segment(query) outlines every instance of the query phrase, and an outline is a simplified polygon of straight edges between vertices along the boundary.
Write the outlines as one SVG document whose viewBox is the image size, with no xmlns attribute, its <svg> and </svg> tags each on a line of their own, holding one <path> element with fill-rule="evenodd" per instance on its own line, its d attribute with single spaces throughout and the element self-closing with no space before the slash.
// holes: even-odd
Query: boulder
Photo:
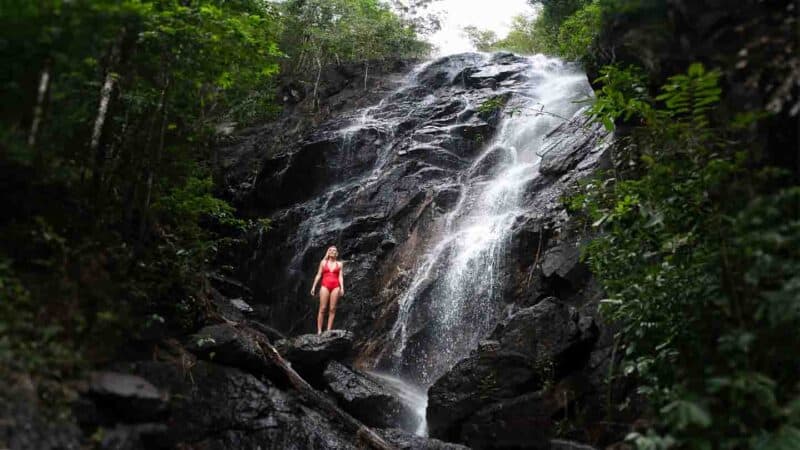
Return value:
<svg viewBox="0 0 800 450">
<path fill-rule="evenodd" d="M 134 425 L 124 424 L 119 424 L 112 428 L 103 428 L 101 433 L 102 437 L 98 447 L 101 450 L 138 450 L 165 449 L 169 448 L 168 429 L 167 425 L 160 423 L 143 423 Z"/>
<path fill-rule="evenodd" d="M 209 289 L 211 300 L 216 307 L 216 311 L 224 318 L 231 321 L 238 322 L 244 321 L 246 317 L 251 311 L 244 311 L 229 298 L 224 295 L 213 287 Z"/>
<path fill-rule="evenodd" d="M 278 341 L 275 346 L 279 353 L 286 359 L 301 369 L 323 368 L 328 361 L 335 359 L 342 359 L 348 356 L 352 348 L 354 334 L 345 330 L 332 330 L 317 334 L 306 334 L 297 336 L 293 338 Z"/>
<path fill-rule="evenodd" d="M 576 244 L 568 243 L 565 242 L 548 249 L 543 256 L 542 261 L 542 272 L 545 277 L 550 277 L 557 276 L 569 282 L 574 286 L 578 286 L 586 282 L 590 274 L 588 269 L 584 264 L 580 262 L 580 251 Z"/>
<path fill-rule="evenodd" d="M 107 415 L 127 421 L 135 422 L 152 420 L 165 411 L 167 404 L 167 396 L 144 378 L 130 374 L 107 371 L 91 373 L 87 394 L 94 401 L 102 415 Z"/>
<path fill-rule="evenodd" d="M 313 409 L 313 405 L 305 405 L 291 392 L 282 391 L 266 379 L 257 377 L 238 369 L 201 361 L 189 368 L 170 363 L 143 361 L 127 365 L 128 369 L 170 393 L 172 398 L 168 417 L 165 421 L 168 425 L 168 449 L 184 446 L 193 448 L 224 449 L 245 448 L 286 449 L 327 448 L 355 449 L 354 439 L 343 427 Z"/>
<path fill-rule="evenodd" d="M 398 429 L 388 428 L 374 430 L 379 434 L 388 442 L 399 450 L 469 450 L 469 447 L 458 444 L 440 441 L 436 439 L 419 436 L 404 430 Z"/>
<path fill-rule="evenodd" d="M 580 314 L 577 309 L 559 302 L 555 297 L 549 297 L 533 306 L 519 310 L 493 332 L 492 338 L 498 340 L 503 350 L 521 353 L 534 361 L 538 369 L 558 379 L 573 369 L 583 367 L 598 336 L 598 329 L 592 317 Z"/>
<path fill-rule="evenodd" d="M 264 374 L 273 375 L 278 373 L 277 368 L 263 353 L 252 335 L 253 331 L 246 332 L 229 324 L 217 324 L 204 327 L 200 331 L 189 337 L 186 343 L 187 349 L 202 359 L 240 368 L 256 374 Z"/>
<path fill-rule="evenodd" d="M 596 448 L 590 445 L 580 443 L 576 442 L 558 439 L 554 439 L 550 441 L 550 450 L 596 450 Z"/>
<path fill-rule="evenodd" d="M 587 155 L 604 149 L 604 145 L 597 139 L 604 135 L 601 124 L 590 122 L 591 118 L 583 114 L 576 114 L 574 118 L 561 124 L 551 134 L 557 134 L 558 138 L 549 140 L 541 151 L 541 162 L 539 167 L 540 173 L 548 175 L 561 175 L 573 168 L 585 159 Z M 571 132 L 559 132 L 568 130 Z"/>
<path fill-rule="evenodd" d="M 524 392 L 535 390 L 539 385 L 540 378 L 535 369 L 532 360 L 524 355 L 515 352 L 501 351 L 474 354 L 456 364 L 453 368 L 436 381 L 428 390 L 428 405 L 426 413 L 429 433 L 430 437 L 453 441 L 459 436 L 461 422 L 480 408 L 502 399 L 515 397 Z"/>
<path fill-rule="evenodd" d="M 549 450 L 550 445 L 549 441 L 553 434 L 553 420 L 551 416 L 558 408 L 558 404 L 541 392 L 534 392 L 513 398 L 499 401 L 476 412 L 465 421 L 461 428 L 459 440 L 476 449 L 489 448 L 522 448 L 538 450 Z"/>
<path fill-rule="evenodd" d="M 348 367 L 336 361 L 330 361 L 323 374 L 324 379 L 328 386 L 344 409 L 365 424 L 372 427 L 387 428 L 395 427 L 413 431 L 418 424 L 418 420 L 413 410 L 384 386 L 376 379 L 366 374 Z"/>
<path fill-rule="evenodd" d="M 551 438 L 556 434 L 555 420 L 566 416 L 577 400 L 584 396 L 589 388 L 584 378 L 579 376 L 566 379 L 556 385 L 509 399 L 504 399 L 483 408 L 476 412 L 465 421 L 461 428 L 460 441 L 475 449 L 490 448 L 521 448 L 541 450 L 549 450 L 551 446 Z"/>
</svg>

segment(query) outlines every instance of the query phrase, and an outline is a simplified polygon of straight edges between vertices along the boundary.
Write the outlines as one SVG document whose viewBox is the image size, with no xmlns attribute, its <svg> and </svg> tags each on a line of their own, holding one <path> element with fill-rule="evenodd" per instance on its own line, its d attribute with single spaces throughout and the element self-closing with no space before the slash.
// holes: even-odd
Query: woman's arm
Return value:
<svg viewBox="0 0 800 450">
<path fill-rule="evenodd" d="M 317 284 L 319 282 L 322 275 L 322 272 L 324 260 L 319 263 L 318 271 L 314 279 L 311 290 L 310 294 L 314 297 Z"/>
<path fill-rule="evenodd" d="M 343 296 L 345 291 L 344 287 L 343 274 L 343 264 L 344 263 L 340 262 L 339 273 L 339 279 L 340 295 L 342 295 Z"/>
</svg>

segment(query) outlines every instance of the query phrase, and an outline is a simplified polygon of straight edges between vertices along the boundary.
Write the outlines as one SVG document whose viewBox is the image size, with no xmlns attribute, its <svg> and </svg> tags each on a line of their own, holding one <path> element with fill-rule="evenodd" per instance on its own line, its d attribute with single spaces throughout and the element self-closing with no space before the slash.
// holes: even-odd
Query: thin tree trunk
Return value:
<svg viewBox="0 0 800 450">
<path fill-rule="evenodd" d="M 95 195 L 99 195 L 102 179 L 102 172 L 106 157 L 105 146 L 100 145 L 111 99 L 117 79 L 117 75 L 115 71 L 119 63 L 122 44 L 125 37 L 126 31 L 124 27 L 118 38 L 112 46 L 109 57 L 105 77 L 100 93 L 100 101 L 94 123 L 90 143 L 90 154 L 95 154 L 95 159 L 92 174 L 92 182 Z"/>
<path fill-rule="evenodd" d="M 101 89 L 100 102 L 95 120 L 91 140 L 90 147 L 94 152 L 98 148 L 109 105 L 111 96 L 116 79 L 114 72 L 110 68 L 106 75 L 105 80 Z"/>
<path fill-rule="evenodd" d="M 317 97 L 317 94 L 321 76 L 322 66 L 319 56 L 317 56 L 316 59 L 318 70 L 316 79 L 314 87 L 313 96 L 314 102 L 317 108 L 319 107 L 319 101 Z"/>
<path fill-rule="evenodd" d="M 42 70 L 38 87 L 36 105 L 35 104 L 33 119 L 27 142 L 29 147 L 35 147 L 36 141 L 44 110 L 44 102 L 49 89 L 50 77 L 50 61 L 48 60 Z"/>
<path fill-rule="evenodd" d="M 369 62 L 367 61 L 365 61 L 365 65 L 364 84 L 364 90 L 367 90 L 367 84 L 369 69 Z"/>
<path fill-rule="evenodd" d="M 147 224 L 148 212 L 152 195 L 152 189 L 154 177 L 154 168 L 160 163 L 160 159 L 163 149 L 167 115 L 167 111 L 165 99 L 170 79 L 167 78 L 161 93 L 159 105 L 159 110 L 162 116 L 160 135 L 155 157 L 150 161 L 145 189 L 145 197 L 140 215 L 139 238 L 140 244 L 144 239 Z"/>
<path fill-rule="evenodd" d="M 260 350 L 283 371 L 292 385 L 306 400 L 310 401 L 319 406 L 338 419 L 352 432 L 356 435 L 359 440 L 362 440 L 373 448 L 381 450 L 389 450 L 396 449 L 370 428 L 365 425 L 341 409 L 333 402 L 328 398 L 318 392 L 295 371 L 271 344 L 261 339 L 257 340 Z"/>
</svg>

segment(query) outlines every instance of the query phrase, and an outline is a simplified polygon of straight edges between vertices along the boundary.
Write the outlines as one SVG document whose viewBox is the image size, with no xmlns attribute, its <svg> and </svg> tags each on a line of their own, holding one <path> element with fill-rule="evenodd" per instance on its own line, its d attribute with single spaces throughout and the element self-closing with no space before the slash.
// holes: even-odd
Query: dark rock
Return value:
<svg viewBox="0 0 800 450">
<path fill-rule="evenodd" d="M 540 450 L 550 450 L 550 439 L 554 433 L 552 416 L 559 408 L 558 403 L 541 392 L 534 392 L 510 399 L 502 400 L 476 412 L 462 425 L 460 439 L 472 448 L 478 449 L 489 448 L 522 448 Z"/>
<path fill-rule="evenodd" d="M 468 447 L 458 444 L 445 442 L 435 439 L 418 436 L 406 431 L 399 429 L 393 429 L 376 429 L 375 431 L 388 442 L 394 446 L 399 450 L 468 450 Z"/>
<path fill-rule="evenodd" d="M 550 441 L 550 450 L 596 450 L 596 448 L 590 445 L 564 440 L 558 439 L 554 439 Z"/>
<path fill-rule="evenodd" d="M 550 133 L 558 134 L 559 138 L 550 141 L 541 151 L 540 173 L 551 175 L 559 175 L 565 173 L 584 160 L 588 153 L 601 151 L 603 147 L 598 145 L 598 139 L 603 136 L 602 125 L 590 122 L 591 118 L 581 114 L 559 126 Z M 569 133 L 559 133 L 567 129 L 576 130 Z"/>
<path fill-rule="evenodd" d="M 566 305 L 553 298 L 548 298 L 533 306 L 519 310 L 506 322 L 493 332 L 493 338 L 499 340 L 502 349 L 521 353 L 532 359 L 540 370 L 551 371 L 553 376 L 562 376 L 571 370 L 583 366 L 598 335 L 598 330 L 592 318 L 583 316 L 574 308 Z"/>
<path fill-rule="evenodd" d="M 395 427 L 413 431 L 418 424 L 413 410 L 385 387 L 379 381 L 368 375 L 347 367 L 335 361 L 330 361 L 323 374 L 326 383 L 345 410 L 368 426 L 383 428 L 390 428 Z"/>
<path fill-rule="evenodd" d="M 170 448 L 170 442 L 168 436 L 168 429 L 167 425 L 160 423 L 143 423 L 134 425 L 121 424 L 109 429 L 102 429 L 101 440 L 98 448 L 105 450 L 135 450 L 166 449 Z"/>
<path fill-rule="evenodd" d="M 429 388 L 428 395 L 427 420 L 429 436 L 454 442 L 458 436 L 461 422 L 481 407 L 505 398 L 511 398 L 523 392 L 534 390 L 539 384 L 539 377 L 531 360 L 522 354 L 504 351 L 483 353 L 470 356 L 458 363 L 448 372 L 440 378 Z"/>
<path fill-rule="evenodd" d="M 245 313 L 251 313 L 254 311 L 252 307 L 246 302 L 243 299 L 239 298 L 232 298 L 234 299 L 230 299 L 230 303 L 236 308 L 242 312 Z"/>
<path fill-rule="evenodd" d="M 353 436 L 343 430 L 340 424 L 334 423 L 310 407 L 302 404 L 293 394 L 282 391 L 267 380 L 261 379 L 237 369 L 200 361 L 191 368 L 185 368 L 171 363 L 141 362 L 131 364 L 128 368 L 161 388 L 169 391 L 172 399 L 167 420 L 170 449 L 188 444 L 192 448 L 226 449 L 237 448 L 301 449 L 310 448 L 355 448 Z"/>
<path fill-rule="evenodd" d="M 101 412 L 128 421 L 148 421 L 158 417 L 166 408 L 167 396 L 142 377 L 129 374 L 104 371 L 105 372 L 92 372 L 88 388 L 88 394 L 98 406 Z"/>
<path fill-rule="evenodd" d="M 255 320 L 249 320 L 248 325 L 252 328 L 263 334 L 271 341 L 276 341 L 286 339 L 286 336 L 278 330 L 273 327 L 267 325 Z"/>
<path fill-rule="evenodd" d="M 470 174 L 472 176 L 485 176 L 494 175 L 498 167 L 502 164 L 511 162 L 514 159 L 509 150 L 502 147 L 495 146 L 481 158 L 473 168 Z"/>
<path fill-rule="evenodd" d="M 53 418 L 46 414 L 46 409 L 41 406 L 34 386 L 30 378 L 25 377 L 12 383 L 10 379 L 0 379 L 0 447 L 12 450 L 78 450 L 83 448 L 80 428 L 70 420 Z"/>
<path fill-rule="evenodd" d="M 265 374 L 274 375 L 278 373 L 278 369 L 262 352 L 253 336 L 247 332 L 228 324 L 218 324 L 205 327 L 195 334 L 189 337 L 186 343 L 186 348 L 200 358 L 218 363 L 240 368 L 256 374 Z"/>
<path fill-rule="evenodd" d="M 232 298 L 248 298 L 252 296 L 252 293 L 250 289 L 239 281 L 228 276 L 216 273 L 209 273 L 208 277 L 213 287 L 225 296 Z"/>
<path fill-rule="evenodd" d="M 284 340 L 279 341 L 274 345 L 280 354 L 294 365 L 304 368 L 323 368 L 326 362 L 334 359 L 341 360 L 348 356 L 351 351 L 354 337 L 351 332 L 344 330 L 332 330 L 317 334 L 307 334 Z"/>
<path fill-rule="evenodd" d="M 245 320 L 246 313 L 234 304 L 231 299 L 225 296 L 217 290 L 211 287 L 210 292 L 210 296 L 212 301 L 216 307 L 217 312 L 223 317 L 228 320 L 239 322 Z"/>
<path fill-rule="evenodd" d="M 574 377 L 565 380 L 551 387 L 509 399 L 504 399 L 483 408 L 476 412 L 466 420 L 462 426 L 459 440 L 476 449 L 489 448 L 525 448 L 547 450 L 552 446 L 550 440 L 555 434 L 555 420 L 567 417 L 567 412 L 574 408 L 574 403 L 590 389 L 584 377 Z"/>
<path fill-rule="evenodd" d="M 542 265 L 542 272 L 545 277 L 557 276 L 572 283 L 575 287 L 587 282 L 590 274 L 588 268 L 579 260 L 580 256 L 580 251 L 575 244 L 567 243 L 563 243 L 547 250 L 543 256 Z"/>
</svg>

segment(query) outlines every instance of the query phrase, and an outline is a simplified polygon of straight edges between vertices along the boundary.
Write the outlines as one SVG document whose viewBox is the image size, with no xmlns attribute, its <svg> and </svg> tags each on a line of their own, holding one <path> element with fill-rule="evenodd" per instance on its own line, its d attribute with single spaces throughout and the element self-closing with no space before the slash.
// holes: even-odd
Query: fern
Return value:
<svg viewBox="0 0 800 450">
<path fill-rule="evenodd" d="M 655 98 L 659 101 L 663 101 L 666 107 L 665 112 L 669 118 L 683 121 L 688 120 L 694 127 L 699 128 L 707 127 L 709 123 L 708 113 L 720 102 L 721 90 L 718 84 L 720 74 L 718 70 L 707 71 L 701 63 L 692 63 L 686 74 L 674 75 L 668 79 L 668 83 L 661 87 L 662 93 Z"/>
</svg>

